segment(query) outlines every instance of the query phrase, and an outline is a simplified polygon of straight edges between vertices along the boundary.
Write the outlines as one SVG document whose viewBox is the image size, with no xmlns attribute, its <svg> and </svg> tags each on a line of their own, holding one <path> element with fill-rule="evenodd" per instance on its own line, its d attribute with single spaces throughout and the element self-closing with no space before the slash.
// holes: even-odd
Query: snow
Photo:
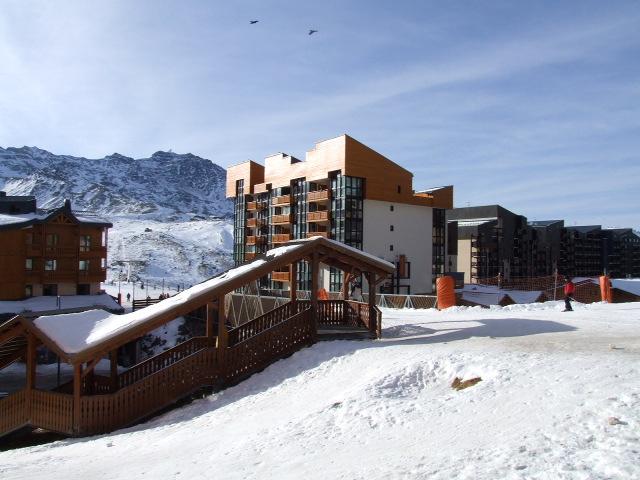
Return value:
<svg viewBox="0 0 640 480">
<path fill-rule="evenodd" d="M 94 307 L 104 307 L 110 309 L 116 310 L 120 308 L 116 301 L 110 296 L 106 294 L 100 294 L 96 295 L 73 295 L 60 297 L 60 307 L 57 303 L 57 297 L 49 296 L 45 296 L 35 297 L 20 301 L 0 301 L 0 313 L 12 313 L 37 312 Z"/>
<path fill-rule="evenodd" d="M 3 480 L 33 478 L 61 479 L 210 478 L 214 473 L 227 479 L 321 479 L 334 478 L 357 479 L 417 478 L 444 479 L 640 479 L 640 303 L 575 305 L 575 312 L 561 313 L 562 302 L 489 308 L 454 307 L 444 311 L 383 309 L 384 340 L 320 342 L 276 363 L 241 384 L 135 427 L 102 436 L 70 440 L 0 453 L 0 476 Z M 456 391 L 449 386 L 455 377 L 468 379 L 478 376 L 483 380 L 466 390 Z M 618 418 L 620 423 L 611 426 L 610 417 Z"/>
<path fill-rule="evenodd" d="M 461 289 L 456 290 L 462 293 L 462 299 L 486 306 L 492 305 L 496 305 L 507 295 L 515 302 L 521 304 L 536 302 L 542 293 L 541 291 L 535 291 L 513 290 L 501 289 L 496 286 L 475 284 L 467 284 Z"/>
</svg>

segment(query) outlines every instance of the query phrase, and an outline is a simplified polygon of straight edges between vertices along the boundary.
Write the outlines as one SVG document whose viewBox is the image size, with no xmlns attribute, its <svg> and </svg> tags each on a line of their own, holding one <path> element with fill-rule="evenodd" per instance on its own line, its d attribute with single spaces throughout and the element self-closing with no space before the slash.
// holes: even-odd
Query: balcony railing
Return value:
<svg viewBox="0 0 640 480">
<path fill-rule="evenodd" d="M 325 222 L 330 220 L 330 212 L 328 211 L 316 211 L 314 212 L 308 212 L 307 215 L 307 221 L 310 222 Z"/>
<path fill-rule="evenodd" d="M 246 237 L 246 244 L 249 245 L 263 244 L 266 243 L 266 237 L 264 236 L 255 236 L 251 235 Z"/>
<path fill-rule="evenodd" d="M 272 243 L 276 244 L 279 243 L 285 243 L 291 240 L 291 234 L 274 234 L 272 237 Z"/>
<path fill-rule="evenodd" d="M 271 223 L 274 224 L 286 224 L 291 223 L 291 218 L 292 218 L 291 214 L 282 214 L 278 215 L 273 215 L 271 218 Z"/>
<path fill-rule="evenodd" d="M 283 196 L 274 197 L 272 200 L 272 204 L 274 205 L 289 204 L 290 202 L 290 196 L 288 195 L 281 195 Z"/>
<path fill-rule="evenodd" d="M 308 232 L 307 234 L 307 238 L 310 238 L 316 236 L 320 236 L 326 238 L 328 238 L 329 234 L 327 231 L 317 231 L 315 232 Z"/>
<path fill-rule="evenodd" d="M 271 277 L 272 281 L 289 282 L 289 272 L 287 271 L 283 272 L 279 271 L 273 271 L 271 275 Z"/>
<path fill-rule="evenodd" d="M 255 258 L 257 254 L 253 252 L 245 252 L 244 256 L 245 260 L 245 261 L 249 261 L 254 259 Z"/>
<path fill-rule="evenodd" d="M 77 255 L 78 251 L 78 247 L 65 247 L 49 246 L 44 247 L 44 252 L 46 255 L 59 256 L 73 256 Z"/>
<path fill-rule="evenodd" d="M 256 228 L 263 225 L 263 221 L 256 218 L 251 218 L 247 220 L 247 227 L 252 228 Z"/>
<path fill-rule="evenodd" d="M 321 190 L 317 191 L 309 192 L 307 198 L 308 202 L 325 201 L 329 199 L 329 191 L 327 190 Z"/>
</svg>

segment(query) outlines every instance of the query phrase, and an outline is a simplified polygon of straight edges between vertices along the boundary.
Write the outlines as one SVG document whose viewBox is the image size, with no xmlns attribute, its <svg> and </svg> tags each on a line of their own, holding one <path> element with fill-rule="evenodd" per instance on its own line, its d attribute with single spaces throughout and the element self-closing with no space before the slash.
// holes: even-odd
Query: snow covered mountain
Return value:
<svg viewBox="0 0 640 480">
<path fill-rule="evenodd" d="M 158 151 L 149 158 L 135 159 L 115 153 L 100 159 L 90 159 L 65 155 L 57 155 L 34 147 L 10 148 L 0 148 L 0 188 L 14 195 L 33 195 L 37 197 L 39 207 L 46 208 L 57 207 L 67 198 L 71 199 L 74 209 L 95 211 L 106 216 L 119 215 L 144 214 L 151 218 L 162 221 L 191 219 L 194 215 L 206 217 L 229 217 L 232 212 L 231 203 L 225 199 L 224 192 L 226 173 L 224 169 L 210 161 L 191 154 L 180 154 Z"/>
<path fill-rule="evenodd" d="M 40 208 L 60 207 L 65 199 L 70 199 L 74 210 L 96 212 L 115 224 L 109 235 L 108 261 L 109 265 L 108 281 L 113 281 L 127 273 L 135 280 L 184 286 L 196 283 L 231 266 L 232 232 L 232 204 L 225 197 L 226 170 L 210 161 L 191 154 L 178 154 L 171 152 L 156 152 L 149 158 L 135 159 L 115 153 L 99 160 L 55 154 L 34 147 L 0 148 L 0 189 L 11 195 L 35 195 Z"/>
</svg>

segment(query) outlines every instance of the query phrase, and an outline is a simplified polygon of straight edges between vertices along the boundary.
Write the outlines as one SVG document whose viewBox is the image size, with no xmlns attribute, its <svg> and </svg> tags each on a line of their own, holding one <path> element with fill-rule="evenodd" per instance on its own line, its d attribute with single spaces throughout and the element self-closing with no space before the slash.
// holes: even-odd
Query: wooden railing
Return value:
<svg viewBox="0 0 640 480">
<path fill-rule="evenodd" d="M 291 234 L 275 234 L 273 235 L 272 236 L 272 243 L 276 244 L 277 243 L 283 243 L 287 242 L 291 240 Z"/>
<path fill-rule="evenodd" d="M 271 273 L 271 280 L 273 281 L 288 282 L 290 281 L 290 276 L 289 272 L 287 272 L 275 271 Z"/>
<path fill-rule="evenodd" d="M 260 333 L 286 320 L 294 314 L 291 303 L 286 303 L 252 320 L 232 329 L 228 333 L 228 345 L 232 346 Z"/>
<path fill-rule="evenodd" d="M 311 238 L 316 236 L 320 236 L 326 238 L 328 238 L 329 234 L 329 232 L 325 231 L 316 231 L 314 232 L 307 232 L 307 238 Z"/>
<path fill-rule="evenodd" d="M 114 394 L 87 396 L 81 397 L 79 434 L 85 435 L 106 432 L 132 424 L 183 398 L 206 385 L 214 385 L 218 380 L 218 373 L 215 348 L 201 350 L 120 390 Z"/>
<path fill-rule="evenodd" d="M 0 434 L 8 433 L 22 427 L 28 423 L 28 410 L 27 405 L 26 390 L 20 390 L 0 400 Z"/>
<path fill-rule="evenodd" d="M 327 211 L 317 211 L 313 212 L 308 212 L 307 215 L 307 221 L 310 222 L 315 222 L 328 221 L 330 218 L 330 213 Z"/>
<path fill-rule="evenodd" d="M 163 300 L 156 298 L 151 298 L 147 299 L 133 300 L 132 305 L 132 310 L 135 311 L 158 303 Z"/>
<path fill-rule="evenodd" d="M 257 253 L 253 252 L 245 252 L 244 257 L 245 261 L 249 261 L 254 259 L 257 255 Z"/>
<path fill-rule="evenodd" d="M 73 431 L 73 396 L 68 394 L 38 390 L 31 390 L 31 413 L 30 424 L 44 429 L 66 434 L 71 434 Z"/>
<path fill-rule="evenodd" d="M 307 198 L 309 202 L 317 201 L 328 200 L 329 196 L 329 192 L 328 189 L 324 189 L 326 190 L 321 190 L 309 192 Z"/>
<path fill-rule="evenodd" d="M 272 205 L 287 204 L 291 203 L 290 202 L 290 196 L 288 195 L 281 195 L 283 196 L 274 197 L 272 200 Z"/>
<path fill-rule="evenodd" d="M 264 330 L 257 334 L 226 349 L 225 356 L 225 381 L 229 384 L 235 383 L 264 368 L 278 359 L 293 353 L 302 347 L 313 343 L 315 336 L 315 328 L 310 307 L 306 308 L 293 316 Z"/>
<path fill-rule="evenodd" d="M 271 218 L 271 223 L 274 224 L 286 224 L 291 223 L 292 218 L 291 214 L 280 214 L 278 215 L 273 215 Z"/>
<path fill-rule="evenodd" d="M 146 377 L 172 365 L 192 354 L 209 346 L 209 340 L 205 337 L 194 337 L 170 349 L 154 356 L 132 367 L 118 376 L 118 388 L 122 388 L 130 385 Z"/>
<path fill-rule="evenodd" d="M 255 228 L 261 226 L 263 223 L 263 221 L 259 219 L 255 218 L 251 218 L 247 219 L 247 227 L 251 228 Z"/>
<path fill-rule="evenodd" d="M 246 244 L 249 245 L 261 244 L 266 243 L 266 236 L 260 236 L 248 235 L 246 238 Z"/>
</svg>

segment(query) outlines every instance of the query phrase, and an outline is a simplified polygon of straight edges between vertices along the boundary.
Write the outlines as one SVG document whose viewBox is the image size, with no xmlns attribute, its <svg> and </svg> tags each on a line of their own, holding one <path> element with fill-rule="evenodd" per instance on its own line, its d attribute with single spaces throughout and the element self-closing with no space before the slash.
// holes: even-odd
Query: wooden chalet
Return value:
<svg viewBox="0 0 640 480">
<path fill-rule="evenodd" d="M 363 274 L 371 285 L 377 285 L 394 271 L 392 264 L 341 243 L 320 237 L 307 240 L 291 242 L 257 257 L 252 261 L 239 266 L 147 308 L 123 315 L 116 315 L 96 310 L 81 313 L 41 317 L 31 321 L 18 315 L 0 326 L 0 370 L 22 358 L 26 364 L 25 387 L 0 400 L 0 436 L 27 426 L 38 427 L 68 435 L 81 436 L 107 432 L 136 423 L 204 388 L 220 389 L 238 382 L 281 358 L 315 342 L 319 331 L 328 327 L 351 326 L 381 336 L 381 312 L 376 306 L 375 287 L 365 303 L 349 300 L 346 281 L 342 300 L 319 300 L 318 295 L 319 270 L 328 266 L 339 268 L 348 277 Z M 311 300 L 297 300 L 295 287 L 291 289 L 288 303 L 232 328 L 225 316 L 225 296 L 272 272 L 287 269 L 293 279 L 301 261 L 308 262 L 312 273 Z M 194 337 L 125 371 L 118 372 L 117 352 L 120 347 L 181 316 L 203 308 L 206 312 L 206 335 Z M 73 380 L 53 390 L 39 389 L 36 383 L 36 348 L 43 345 L 73 367 Z M 94 370 L 99 360 L 110 358 L 110 376 L 97 375 Z"/>
</svg>

